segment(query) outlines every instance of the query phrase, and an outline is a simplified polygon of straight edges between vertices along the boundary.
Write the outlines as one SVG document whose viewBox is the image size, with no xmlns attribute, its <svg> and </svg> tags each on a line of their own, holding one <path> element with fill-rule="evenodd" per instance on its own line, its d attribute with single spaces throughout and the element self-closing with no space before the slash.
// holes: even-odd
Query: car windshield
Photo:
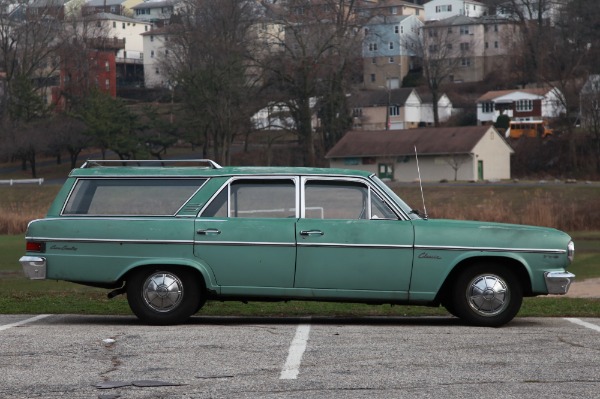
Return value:
<svg viewBox="0 0 600 399">
<path fill-rule="evenodd" d="M 393 199 L 395 203 L 399 206 L 401 210 L 405 213 L 412 219 L 420 219 L 421 217 L 408 205 L 390 188 L 381 179 L 374 175 L 371 178 L 388 196 Z"/>
</svg>

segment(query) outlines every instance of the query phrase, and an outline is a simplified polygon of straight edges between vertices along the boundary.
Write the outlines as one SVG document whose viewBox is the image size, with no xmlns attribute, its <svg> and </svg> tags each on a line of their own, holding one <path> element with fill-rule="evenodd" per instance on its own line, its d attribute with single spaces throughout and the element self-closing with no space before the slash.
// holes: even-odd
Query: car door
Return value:
<svg viewBox="0 0 600 399">
<path fill-rule="evenodd" d="M 234 178 L 210 202 L 195 221 L 194 251 L 196 256 L 204 261 L 212 270 L 223 294 L 256 294 L 260 292 L 252 288 L 293 288 L 296 251 L 295 244 L 295 223 L 299 213 L 298 208 L 297 177 L 278 177 L 276 178 Z"/>
<path fill-rule="evenodd" d="M 397 299 L 407 298 L 409 287 L 413 253 L 413 229 L 410 220 L 401 220 L 385 203 L 366 181 L 355 179 L 334 179 L 302 178 L 302 207 L 301 218 L 296 225 L 297 247 L 297 259 L 295 287 L 329 290 L 339 290 L 336 295 L 343 295 L 342 290 L 388 291 L 394 293 L 393 297 Z"/>
</svg>

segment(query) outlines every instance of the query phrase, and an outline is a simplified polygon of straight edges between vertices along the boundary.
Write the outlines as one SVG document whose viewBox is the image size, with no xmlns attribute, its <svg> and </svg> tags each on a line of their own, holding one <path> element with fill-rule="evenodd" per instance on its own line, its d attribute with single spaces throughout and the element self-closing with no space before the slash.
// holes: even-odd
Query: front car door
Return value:
<svg viewBox="0 0 600 399">
<path fill-rule="evenodd" d="M 322 297 L 339 296 L 372 298 L 407 299 L 411 274 L 413 254 L 413 228 L 410 220 L 404 220 L 387 205 L 383 199 L 384 194 L 375 189 L 368 181 L 362 179 L 302 177 L 301 216 L 296 226 L 297 248 L 297 259 L 295 287 L 313 289 L 313 295 Z"/>
<path fill-rule="evenodd" d="M 195 222 L 194 253 L 212 269 L 222 294 L 258 295 L 263 294 L 276 294 L 278 289 L 293 287 L 296 251 L 295 234 L 295 223 L 299 214 L 298 203 L 297 177 L 278 177 L 276 178 L 236 178 L 229 181 L 203 210 Z"/>
</svg>

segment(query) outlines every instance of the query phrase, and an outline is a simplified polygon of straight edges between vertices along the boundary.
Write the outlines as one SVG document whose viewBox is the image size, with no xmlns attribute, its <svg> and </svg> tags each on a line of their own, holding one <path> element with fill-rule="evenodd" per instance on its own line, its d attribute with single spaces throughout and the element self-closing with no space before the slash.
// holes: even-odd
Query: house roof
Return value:
<svg viewBox="0 0 600 399">
<path fill-rule="evenodd" d="M 526 93 L 538 96 L 543 97 L 549 92 L 553 90 L 550 86 L 545 88 L 534 88 L 528 89 L 508 90 L 490 91 L 486 93 L 477 99 L 477 102 L 484 102 L 493 100 L 496 98 L 502 97 L 514 93 Z"/>
<path fill-rule="evenodd" d="M 86 6 L 95 7 L 99 7 L 116 5 L 120 5 L 126 1 L 127 0 L 90 0 L 85 3 Z"/>
<path fill-rule="evenodd" d="M 469 126 L 467 127 L 425 128 L 403 130 L 379 131 L 350 131 L 326 154 L 326 158 L 372 157 L 391 156 L 415 156 L 415 146 L 419 154 L 432 155 L 465 154 L 471 153 L 477 144 L 490 129 L 496 130 L 491 126 Z M 503 140 L 497 132 L 499 139 Z"/>
<path fill-rule="evenodd" d="M 167 0 L 165 1 L 149 1 L 143 2 L 132 7 L 132 9 L 149 9 L 156 8 L 169 7 L 173 6 L 177 2 L 174 0 Z"/>
<path fill-rule="evenodd" d="M 149 22 L 137 19 L 130 18 L 125 16 L 118 15 L 110 13 L 95 13 L 85 17 L 86 20 L 93 21 L 101 20 L 114 21 L 134 23 L 141 24 L 149 24 Z"/>
<path fill-rule="evenodd" d="M 398 88 L 400 89 L 382 90 L 376 90 L 360 91 L 351 95 L 348 101 L 352 108 L 363 107 L 369 107 L 393 105 L 404 105 L 409 97 L 415 90 L 412 88 Z"/>
</svg>

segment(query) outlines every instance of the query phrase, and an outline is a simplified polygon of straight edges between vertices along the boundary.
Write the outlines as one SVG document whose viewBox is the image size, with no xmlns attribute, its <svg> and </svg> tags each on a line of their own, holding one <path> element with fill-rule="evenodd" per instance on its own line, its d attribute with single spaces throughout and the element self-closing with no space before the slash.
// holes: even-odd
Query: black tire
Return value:
<svg viewBox="0 0 600 399">
<path fill-rule="evenodd" d="M 523 289 L 515 274 L 507 268 L 496 264 L 477 263 L 471 266 L 461 272 L 455 281 L 454 288 L 451 295 L 453 313 L 469 324 L 478 326 L 497 327 L 504 325 L 514 318 L 520 309 L 523 297 Z"/>
<path fill-rule="evenodd" d="M 197 278 L 191 270 L 183 268 L 147 268 L 134 271 L 127 280 L 126 285 L 127 297 L 129 305 L 134 314 L 143 322 L 154 325 L 166 325 L 182 323 L 195 313 L 202 305 L 204 301 L 202 288 Z"/>
</svg>

